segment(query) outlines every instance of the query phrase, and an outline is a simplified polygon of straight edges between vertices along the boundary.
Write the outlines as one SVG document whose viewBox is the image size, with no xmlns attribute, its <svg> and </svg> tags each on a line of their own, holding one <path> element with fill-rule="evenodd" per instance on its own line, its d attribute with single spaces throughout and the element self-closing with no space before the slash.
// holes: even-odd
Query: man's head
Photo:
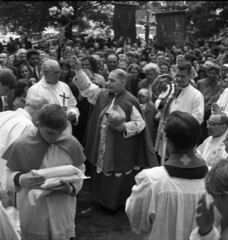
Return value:
<svg viewBox="0 0 228 240">
<path fill-rule="evenodd" d="M 170 66 L 168 62 L 164 61 L 162 62 L 161 62 L 159 66 L 161 74 L 169 74 L 170 72 Z"/>
<path fill-rule="evenodd" d="M 158 66 L 161 62 L 165 61 L 165 55 L 161 54 L 157 56 L 157 62 Z"/>
<path fill-rule="evenodd" d="M 45 98 L 35 97 L 31 97 L 33 98 L 26 99 L 25 108 L 24 108 L 30 115 L 32 118 L 32 122 L 33 120 L 34 125 L 37 125 L 38 117 L 38 111 L 40 111 L 40 110 L 43 106 L 48 104 L 48 102 Z"/>
<path fill-rule="evenodd" d="M 193 150 L 194 148 L 197 144 L 199 140 L 200 136 L 200 125 L 196 118 L 194 117 L 190 114 L 185 112 L 175 111 L 174 111 L 168 117 L 164 132 L 165 132 L 169 144 L 172 148 L 173 149 L 181 151 L 182 150 Z"/>
<path fill-rule="evenodd" d="M 29 49 L 27 52 L 26 56 L 27 58 L 27 60 L 30 66 L 35 67 L 39 64 L 39 52 L 37 50 L 33 49 Z"/>
<path fill-rule="evenodd" d="M 191 78 L 191 64 L 188 62 L 183 62 L 182 64 L 177 66 L 176 77 L 176 82 L 178 86 L 182 88 L 188 86 Z"/>
<path fill-rule="evenodd" d="M 214 115 L 212 114 L 207 122 L 208 134 L 211 136 L 215 137 L 219 137 L 223 135 L 227 130 L 228 123 L 228 119 L 227 115 L 222 113 L 223 114 L 218 114 Z"/>
<path fill-rule="evenodd" d="M 18 50 L 18 55 L 20 60 L 22 61 L 26 61 L 26 56 L 27 50 L 22 48 Z"/>
<path fill-rule="evenodd" d="M 42 71 L 46 81 L 51 84 L 57 84 L 58 80 L 59 81 L 61 70 L 58 62 L 54 60 L 50 59 L 47 59 L 49 60 L 44 61 L 41 67 Z"/>
<path fill-rule="evenodd" d="M 123 92 L 125 89 L 125 87 L 128 77 L 127 73 L 124 70 L 120 69 L 115 69 L 109 74 L 108 79 L 107 85 L 109 90 L 109 92 L 116 94 Z"/>
<path fill-rule="evenodd" d="M 109 72 L 113 71 L 113 70 L 117 69 L 118 65 L 119 58 L 118 55 L 114 54 L 110 54 L 107 58 L 107 65 Z"/>
<path fill-rule="evenodd" d="M 224 64 L 221 68 L 220 71 L 221 71 L 221 75 L 222 79 L 226 78 L 226 76 L 228 73 L 228 64 Z"/>
<path fill-rule="evenodd" d="M 42 107 L 38 114 L 38 128 L 41 135 L 47 143 L 54 143 L 60 136 L 67 126 L 67 116 L 66 112 L 62 106 L 55 104 L 50 104 Z"/>
<path fill-rule="evenodd" d="M 207 68 L 206 70 L 207 78 L 212 81 L 216 81 L 218 76 L 219 76 L 220 71 L 220 67 L 216 64 L 215 63 L 211 63 Z"/>
<path fill-rule="evenodd" d="M 13 73 L 10 69 L 1 69 L 0 72 L 0 96 L 4 96 L 8 94 L 9 93 L 11 89 L 15 89 L 17 84 L 16 78 L 15 77 Z"/>
<path fill-rule="evenodd" d="M 140 90 L 138 94 L 138 99 L 140 104 L 144 104 L 149 102 L 149 90 L 145 88 L 144 88 L 140 89 Z"/>
<path fill-rule="evenodd" d="M 0 65 L 5 66 L 7 65 L 7 54 L 5 53 L 1 53 L 0 56 Z"/>
<path fill-rule="evenodd" d="M 177 55 L 176 60 L 176 65 L 178 66 L 182 64 L 184 60 L 184 55 Z"/>
</svg>

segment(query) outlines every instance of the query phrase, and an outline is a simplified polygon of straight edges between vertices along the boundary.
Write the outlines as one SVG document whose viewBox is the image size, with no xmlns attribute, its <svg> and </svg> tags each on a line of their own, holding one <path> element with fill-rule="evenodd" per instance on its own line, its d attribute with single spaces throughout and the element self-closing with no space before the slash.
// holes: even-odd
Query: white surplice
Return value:
<svg viewBox="0 0 228 240">
<path fill-rule="evenodd" d="M 48 239 L 57 240 L 67 240 L 75 236 L 75 226 L 74 222 L 76 211 L 76 198 L 66 194 L 57 194 L 52 196 L 48 196 L 38 199 L 35 206 L 31 206 L 28 196 L 29 192 L 32 189 L 15 187 L 13 182 L 15 175 L 19 172 L 13 172 L 9 169 L 7 169 L 7 178 L 10 183 L 14 186 L 17 193 L 17 206 L 20 216 L 21 229 L 23 240 L 50 240 Z M 51 144 L 47 151 L 42 164 L 41 169 L 44 168 L 60 166 L 65 165 L 72 165 L 73 162 L 70 156 L 66 151 L 54 144 Z M 83 184 L 83 180 L 77 180 L 79 181 L 73 184 L 77 193 L 79 192 Z M 83 163 L 81 166 L 76 166 L 84 173 L 85 171 L 85 167 Z"/>
<path fill-rule="evenodd" d="M 195 218 L 196 214 L 195 210 L 198 204 L 198 201 L 205 192 L 205 186 L 204 179 L 193 179 L 193 180 L 170 177 L 164 166 L 159 167 L 155 167 L 151 169 L 141 171 L 135 178 L 137 184 L 132 189 L 132 194 L 127 200 L 125 209 L 131 224 L 132 230 L 138 234 L 145 234 L 144 240 L 149 240 L 153 239 L 160 240 L 189 240 L 190 233 L 196 226 Z"/>
<path fill-rule="evenodd" d="M 47 83 L 45 79 L 43 77 L 40 81 L 29 88 L 26 99 L 37 97 L 45 98 L 49 103 L 50 104 L 57 104 L 61 106 L 63 106 L 63 97 L 60 97 L 64 95 L 68 98 L 65 98 L 65 105 L 68 109 L 67 112 L 70 113 L 74 113 L 76 117 L 76 122 L 78 122 L 78 119 L 80 114 L 78 108 L 76 107 L 77 103 L 77 102 L 70 89 L 68 85 L 60 81 L 57 82 L 57 84 L 51 84 Z M 72 128 L 70 123 L 68 122 L 67 130 L 66 131 L 70 133 L 72 133 Z"/>
<path fill-rule="evenodd" d="M 228 115 L 228 88 L 226 88 L 222 93 L 219 98 L 217 102 L 218 105 L 222 110 L 224 112 Z"/>
<path fill-rule="evenodd" d="M 209 136 L 202 144 L 198 146 L 197 151 L 198 154 L 200 154 L 202 158 L 206 161 L 207 165 L 212 167 L 213 165 L 217 163 L 218 160 L 222 158 L 226 158 L 228 155 L 226 151 L 225 150 L 225 145 L 223 142 L 225 139 L 228 131 L 227 131 L 220 137 L 218 137 L 216 138 L 212 136 Z"/>
<path fill-rule="evenodd" d="M 193 116 L 198 120 L 200 124 L 203 122 L 204 116 L 204 98 L 201 92 L 196 89 L 190 84 L 186 87 L 181 89 L 181 91 L 179 95 L 176 99 L 174 99 L 170 106 L 169 112 L 178 111 L 186 112 L 191 114 Z"/>
<path fill-rule="evenodd" d="M 27 111 L 21 108 L 20 108 L 15 111 L 7 111 L 0 113 L 0 181 L 2 184 L 2 186 L 5 190 L 7 182 L 5 182 L 5 169 L 6 161 L 3 159 L 1 157 L 6 149 L 19 137 L 23 134 L 27 132 L 32 130 L 34 127 L 31 116 L 30 115 Z"/>
</svg>

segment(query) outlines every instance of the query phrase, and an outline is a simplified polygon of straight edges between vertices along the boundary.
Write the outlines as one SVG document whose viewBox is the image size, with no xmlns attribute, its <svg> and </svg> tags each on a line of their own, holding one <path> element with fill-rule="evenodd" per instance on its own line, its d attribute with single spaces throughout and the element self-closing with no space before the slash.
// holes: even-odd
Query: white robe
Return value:
<svg viewBox="0 0 228 240">
<path fill-rule="evenodd" d="M 143 240 L 149 240 L 153 239 L 160 240 L 189 240 L 190 233 L 196 226 L 195 218 L 196 214 L 195 210 L 198 204 L 198 201 L 205 192 L 205 186 L 204 179 L 195 179 L 193 180 L 170 177 L 163 165 L 162 166 L 146 170 L 144 170 L 135 177 L 136 185 L 132 189 L 132 194 L 127 200 L 125 209 L 131 224 L 132 230 L 138 234 L 146 234 Z"/>
<path fill-rule="evenodd" d="M 221 110 L 226 113 L 228 116 L 228 88 L 226 88 L 222 93 L 219 98 L 217 102 L 218 106 L 223 109 Z"/>
<path fill-rule="evenodd" d="M 212 229 L 207 235 L 203 236 L 200 236 L 198 232 L 199 228 L 198 227 L 193 230 L 190 236 L 190 240 L 219 240 L 220 238 L 220 233 L 218 229 L 218 227 L 217 229 L 214 225 Z"/>
<path fill-rule="evenodd" d="M 198 120 L 200 124 L 203 122 L 204 116 L 204 98 L 201 92 L 199 91 L 189 84 L 187 87 L 181 89 L 181 91 L 179 95 L 176 99 L 174 99 L 170 106 L 169 112 L 171 113 L 174 111 L 180 111 L 189 113 L 193 116 Z"/>
<path fill-rule="evenodd" d="M 5 180 L 5 169 L 6 161 L 3 159 L 1 157 L 6 149 L 19 137 L 23 134 L 27 132 L 32 130 L 34 127 L 31 116 L 30 115 L 27 111 L 21 108 L 20 108 L 15 111 L 8 111 L 0 113 L 0 184 L 1 182 L 4 189 L 8 186 L 6 186 L 7 182 Z"/>
<path fill-rule="evenodd" d="M 219 160 L 217 159 L 225 158 L 228 156 L 227 152 L 225 150 L 225 145 L 223 142 L 225 139 L 227 134 L 227 130 L 221 137 L 213 138 L 215 137 L 209 136 L 197 149 L 197 153 L 200 154 L 203 159 L 204 159 L 208 166 L 213 167 L 213 165 Z"/>
<path fill-rule="evenodd" d="M 58 104 L 63 107 L 63 97 L 61 97 L 65 92 L 65 96 L 69 98 L 65 100 L 65 105 L 68 109 L 67 108 L 67 113 L 74 113 L 76 117 L 76 122 L 77 124 L 80 113 L 77 107 L 76 108 L 77 102 L 70 89 L 68 85 L 60 81 L 59 80 L 57 84 L 48 84 L 45 80 L 43 77 L 40 81 L 29 88 L 26 99 L 37 97 L 45 98 L 49 103 L 50 104 Z M 68 121 L 68 125 L 66 131 L 70 133 L 72 133 L 72 128 L 70 123 Z"/>
<path fill-rule="evenodd" d="M 7 178 L 11 185 L 14 186 L 17 193 L 17 206 L 19 213 L 20 217 L 21 229 L 22 235 L 24 240 L 36 239 L 39 240 L 43 239 L 62 240 L 69 239 L 75 235 L 75 226 L 74 222 L 76 211 L 76 198 L 66 194 L 58 194 L 56 195 L 43 197 L 38 199 L 35 206 L 31 206 L 28 196 L 30 189 L 26 188 L 15 187 L 14 182 L 14 177 L 19 172 L 12 172 L 8 167 L 7 172 Z M 41 168 L 45 168 L 73 164 L 72 160 L 70 156 L 67 152 L 56 145 L 55 144 L 51 144 L 47 151 L 46 156 L 45 154 Z M 79 192 L 83 184 L 83 180 L 78 180 L 80 181 L 73 183 L 77 194 Z M 85 169 L 84 163 L 80 166 L 76 166 L 84 173 Z"/>
</svg>

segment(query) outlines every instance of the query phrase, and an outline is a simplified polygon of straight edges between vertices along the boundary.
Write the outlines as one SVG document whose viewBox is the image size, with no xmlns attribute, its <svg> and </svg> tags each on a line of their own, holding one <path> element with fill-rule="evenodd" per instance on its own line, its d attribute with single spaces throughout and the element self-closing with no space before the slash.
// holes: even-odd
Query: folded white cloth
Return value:
<svg viewBox="0 0 228 240">
<path fill-rule="evenodd" d="M 42 176 L 46 178 L 45 182 L 41 185 L 41 189 L 34 189 L 30 191 L 28 195 L 30 204 L 34 206 L 39 198 L 47 195 L 53 191 L 48 189 L 55 187 L 62 185 L 61 184 L 61 180 L 62 180 L 69 183 L 74 183 L 78 181 L 78 180 L 82 180 L 88 178 L 90 178 L 85 176 L 81 170 L 71 165 L 67 165 L 65 166 L 61 166 L 36 170 L 32 170 L 33 175 L 38 176 Z"/>
</svg>

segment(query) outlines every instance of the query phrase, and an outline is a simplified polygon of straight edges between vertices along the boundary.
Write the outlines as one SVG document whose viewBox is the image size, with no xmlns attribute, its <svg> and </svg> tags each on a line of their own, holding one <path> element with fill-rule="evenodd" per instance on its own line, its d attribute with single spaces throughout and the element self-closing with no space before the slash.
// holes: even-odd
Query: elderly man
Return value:
<svg viewBox="0 0 228 240">
<path fill-rule="evenodd" d="M 51 104 L 56 103 L 65 108 L 67 112 L 68 120 L 74 124 L 77 124 L 79 115 L 79 112 L 76 106 L 77 102 L 72 93 L 68 85 L 60 81 L 59 80 L 60 76 L 60 72 L 61 70 L 58 62 L 54 60 L 49 59 L 44 62 L 41 67 L 43 73 L 43 77 L 38 83 L 34 85 L 30 88 L 29 89 L 27 93 L 27 99 L 33 98 L 37 96 L 38 97 L 43 97 Z M 68 122 L 68 125 L 66 130 L 71 133 L 72 131 L 72 127 L 70 123 Z"/>
<path fill-rule="evenodd" d="M 0 113 L 0 134 L 1 138 L 0 155 L 0 182 L 5 184 L 2 185 L 5 189 L 5 186 L 6 182 L 4 181 L 5 173 L 5 167 L 6 161 L 1 158 L 1 157 L 6 149 L 19 137 L 23 134 L 30 131 L 34 128 L 34 124 L 37 120 L 37 111 L 38 111 L 46 104 L 48 104 L 48 101 L 43 98 L 36 98 L 36 97 L 26 101 L 26 104 L 24 109 L 20 108 L 15 111 L 8 111 Z"/>
<path fill-rule="evenodd" d="M 136 98 L 127 91 L 126 92 L 125 86 L 128 78 L 127 73 L 119 69 L 114 70 L 109 74 L 108 89 L 101 89 L 96 85 L 90 81 L 86 74 L 82 71 L 80 63 L 76 58 L 76 68 L 77 78 L 74 82 L 83 97 L 87 97 L 88 101 L 95 106 L 89 123 L 87 139 L 85 146 L 85 153 L 88 159 L 92 164 L 91 175 L 92 179 L 91 184 L 91 190 L 93 195 L 101 204 L 110 209 L 115 210 L 121 205 L 124 205 L 127 198 L 130 195 L 131 189 L 134 184 L 134 176 L 143 168 L 157 166 L 157 160 L 153 148 L 153 144 L 149 134 L 148 125 L 145 126 L 145 121 L 139 104 Z M 119 122 L 115 117 L 116 113 L 121 118 Z"/>
<path fill-rule="evenodd" d="M 113 54 L 111 53 L 107 58 L 107 68 L 105 73 L 105 69 L 102 74 L 101 73 L 100 71 L 100 74 L 104 77 L 106 82 L 108 81 L 108 77 L 110 72 L 118 68 L 119 56 L 115 54 Z"/>
<path fill-rule="evenodd" d="M 190 84 L 191 74 L 191 64 L 187 62 L 185 62 L 180 65 L 178 65 L 176 73 L 176 81 L 177 85 L 179 88 L 176 94 L 176 97 L 172 102 L 170 106 L 169 112 L 171 113 L 175 111 L 180 111 L 189 113 L 197 119 L 200 124 L 203 122 L 204 112 L 204 99 L 202 94 Z"/>
<path fill-rule="evenodd" d="M 208 166 L 212 166 L 216 164 L 219 158 L 226 158 L 228 155 L 225 150 L 225 144 L 223 143 L 226 137 L 228 124 L 228 118 L 226 114 L 222 113 L 222 114 L 215 115 L 211 115 L 208 121 L 207 122 L 208 134 L 210 135 L 199 147 L 198 145 L 197 151 L 202 157 L 206 162 Z"/>
<path fill-rule="evenodd" d="M 18 68 L 19 66 L 23 64 L 24 65 L 28 64 L 27 63 L 26 55 L 27 51 L 27 50 L 22 48 L 20 49 L 19 49 L 17 54 L 19 58 L 19 61 L 14 64 L 14 67 Z"/>
<path fill-rule="evenodd" d="M 196 155 L 194 149 L 197 145 L 200 135 L 200 124 L 191 114 L 178 111 L 172 113 L 168 118 L 164 131 L 166 135 L 168 143 L 170 147 L 171 154 L 169 158 L 165 163 L 164 166 L 156 167 L 152 169 L 147 169 L 142 171 L 135 177 L 136 181 L 136 185 L 132 189 L 132 193 L 126 203 L 126 212 L 130 221 L 132 229 L 136 234 L 145 233 L 144 240 L 149 240 L 153 239 L 160 240 L 188 240 L 191 232 L 196 225 L 195 218 L 195 211 L 197 202 L 205 191 L 204 178 L 208 170 L 204 161 Z"/>
</svg>

